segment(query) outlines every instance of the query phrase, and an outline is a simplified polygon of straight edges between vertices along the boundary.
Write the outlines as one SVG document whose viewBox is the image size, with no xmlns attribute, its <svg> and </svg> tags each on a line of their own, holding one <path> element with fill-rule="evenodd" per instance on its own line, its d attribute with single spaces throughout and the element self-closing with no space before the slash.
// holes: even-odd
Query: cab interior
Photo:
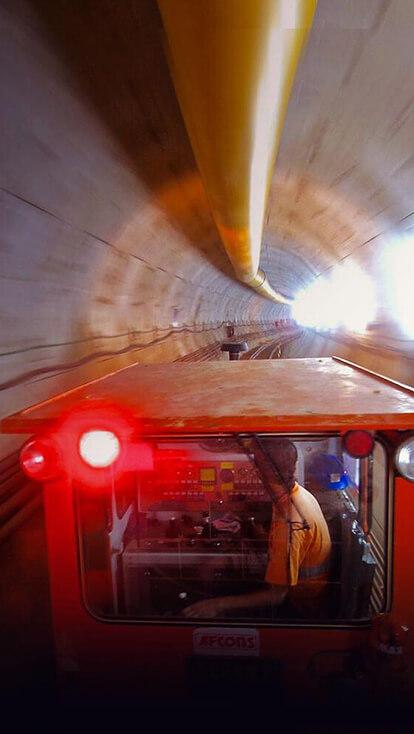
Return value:
<svg viewBox="0 0 414 734">
<path fill-rule="evenodd" d="M 133 621 L 183 622 L 182 610 L 191 603 L 216 596 L 249 592 L 263 587 L 268 557 L 269 532 L 274 501 L 257 457 L 243 449 L 237 436 L 153 438 L 154 471 L 133 475 L 97 493 L 78 485 L 75 492 L 79 533 L 79 551 L 82 571 L 84 600 L 90 613 L 99 618 Z M 352 458 L 344 450 L 339 435 L 290 435 L 298 451 L 296 480 L 316 497 L 328 526 L 332 544 L 329 579 L 318 619 L 294 619 L 284 606 L 224 616 L 227 622 L 256 622 L 266 624 L 358 624 L 386 609 L 389 581 L 387 577 L 388 519 L 387 463 L 385 447 L 377 440 L 370 455 L 361 459 Z M 270 445 L 274 437 L 267 434 L 261 438 Z"/>
</svg>

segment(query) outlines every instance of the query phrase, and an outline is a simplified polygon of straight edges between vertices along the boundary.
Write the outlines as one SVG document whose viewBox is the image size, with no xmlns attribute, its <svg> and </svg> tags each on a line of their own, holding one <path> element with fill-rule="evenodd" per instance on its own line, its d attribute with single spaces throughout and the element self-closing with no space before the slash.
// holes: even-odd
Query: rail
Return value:
<svg viewBox="0 0 414 734">
<path fill-rule="evenodd" d="M 242 356 L 241 360 L 270 359 L 278 359 L 283 357 L 283 348 L 296 339 L 302 334 L 301 330 L 293 329 L 295 330 L 289 329 L 286 333 L 280 332 L 277 337 L 266 343 L 259 345 L 246 353 Z"/>
</svg>

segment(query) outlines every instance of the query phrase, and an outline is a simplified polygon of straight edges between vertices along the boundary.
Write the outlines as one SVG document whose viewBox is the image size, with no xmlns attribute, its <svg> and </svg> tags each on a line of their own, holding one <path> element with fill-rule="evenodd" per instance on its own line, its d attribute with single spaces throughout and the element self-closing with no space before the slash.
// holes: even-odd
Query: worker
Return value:
<svg viewBox="0 0 414 734">
<path fill-rule="evenodd" d="M 320 616 L 323 596 L 328 579 L 331 544 L 328 527 L 318 503 L 314 496 L 296 481 L 297 450 L 293 442 L 286 439 L 267 439 L 261 450 L 265 458 L 269 460 L 275 469 L 270 490 L 274 500 L 272 521 L 269 536 L 269 557 L 265 578 L 266 586 L 262 589 L 246 594 L 213 598 L 198 602 L 182 610 L 186 618 L 204 618 L 225 617 L 232 613 L 242 613 L 250 609 L 268 607 L 283 607 L 284 612 L 292 617 L 313 618 Z M 256 454 L 255 459 L 263 478 L 262 470 L 264 461 L 259 461 Z"/>
</svg>

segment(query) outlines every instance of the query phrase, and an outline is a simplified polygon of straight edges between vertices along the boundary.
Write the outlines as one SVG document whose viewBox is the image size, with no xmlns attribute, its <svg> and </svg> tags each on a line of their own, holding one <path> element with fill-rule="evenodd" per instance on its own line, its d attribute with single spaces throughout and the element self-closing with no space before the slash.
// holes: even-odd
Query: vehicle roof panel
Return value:
<svg viewBox="0 0 414 734">
<path fill-rule="evenodd" d="M 145 432 L 183 433 L 188 432 L 232 432 L 300 430 L 320 430 L 345 426 L 373 428 L 414 428 L 414 390 L 381 378 L 336 359 L 317 358 L 312 359 L 274 360 L 135 365 L 99 379 L 3 419 L 0 427 L 3 432 L 32 433 L 49 424 L 83 400 L 101 399 L 128 405 L 140 421 Z"/>
</svg>

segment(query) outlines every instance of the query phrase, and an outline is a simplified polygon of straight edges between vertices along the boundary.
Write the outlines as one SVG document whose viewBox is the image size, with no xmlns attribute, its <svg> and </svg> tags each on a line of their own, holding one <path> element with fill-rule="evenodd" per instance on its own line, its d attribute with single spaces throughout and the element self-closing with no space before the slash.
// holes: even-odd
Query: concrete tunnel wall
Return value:
<svg viewBox="0 0 414 734">
<path fill-rule="evenodd" d="M 2 114 L 0 189 L 2 220 L 1 249 L 1 411 L 3 415 L 135 361 L 151 362 L 221 355 L 216 348 L 225 335 L 223 325 L 230 320 L 252 341 L 288 312 L 237 283 L 218 237 L 183 124 L 165 59 L 161 21 L 154 0 L 115 4 L 105 0 L 1 0 Z M 282 356 L 311 356 L 336 352 L 411 383 L 413 342 L 402 338 L 392 324 L 383 255 L 391 238 L 412 227 L 413 208 L 412 132 L 413 128 L 412 81 L 414 73 L 410 26 L 414 21 L 414 8 L 398 1 L 344 2 L 320 0 L 309 44 L 299 66 L 272 185 L 263 243 L 262 264 L 275 288 L 292 296 L 311 279 L 349 257 L 373 275 L 381 298 L 380 328 L 363 339 L 339 333 L 340 345 L 330 337 L 305 335 Z M 1 456 L 16 445 L 16 438 L 1 437 Z"/>
<path fill-rule="evenodd" d="M 168 361 L 189 356 L 221 356 L 217 350 L 228 320 L 238 325 L 238 335 L 260 336 L 274 320 L 289 313 L 237 283 L 218 237 L 184 127 L 166 63 L 162 27 L 155 0 L 115 4 L 105 0 L 1 0 L 2 108 L 0 190 L 2 219 L 1 246 L 1 415 L 6 414 L 135 361 Z M 337 353 L 412 383 L 413 342 L 401 337 L 392 320 L 384 254 L 391 240 L 413 228 L 413 178 L 412 153 L 414 64 L 411 45 L 414 5 L 394 0 L 347 1 L 320 0 L 309 44 L 299 66 L 272 185 L 263 243 L 262 264 L 275 288 L 292 296 L 314 277 L 350 257 L 374 278 L 380 298 L 379 328 L 362 339 L 343 334 L 332 337 L 306 335 L 284 352 L 284 357 Z M 0 456 L 16 445 L 16 439 L 1 437 Z"/>
<path fill-rule="evenodd" d="M 1 155 L 2 262 L 1 387 L 3 415 L 132 362 L 170 361 L 221 341 L 225 335 L 223 326 L 228 320 L 239 326 L 238 334 L 260 331 L 284 311 L 236 282 L 212 221 L 166 68 L 154 4 L 142 1 L 136 30 L 121 27 L 131 42 L 124 52 L 139 48 L 134 68 L 134 59 L 122 58 L 122 49 L 110 24 L 100 30 L 87 25 L 87 18 L 70 10 L 71 3 L 22 3 L 2 2 L 1 33 L 3 81 Z M 110 60 L 105 54 L 109 44 Z"/>
</svg>

